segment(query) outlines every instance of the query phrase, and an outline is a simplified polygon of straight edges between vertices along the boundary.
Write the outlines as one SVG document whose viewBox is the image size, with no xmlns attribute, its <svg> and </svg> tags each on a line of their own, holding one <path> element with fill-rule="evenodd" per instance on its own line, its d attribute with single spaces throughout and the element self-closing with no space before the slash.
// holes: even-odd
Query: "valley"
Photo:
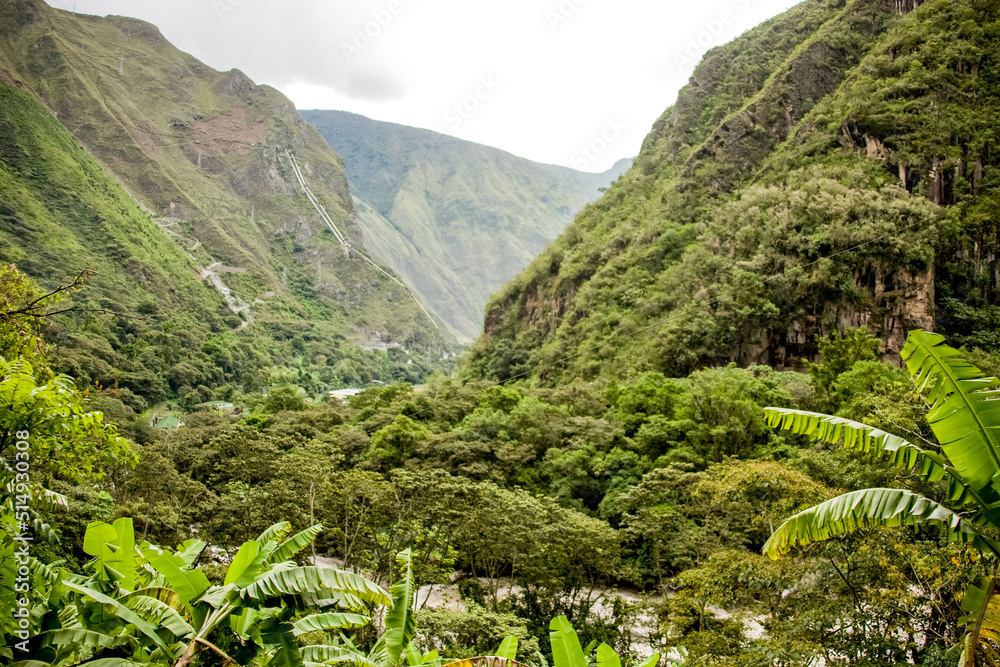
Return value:
<svg viewBox="0 0 1000 667">
<path fill-rule="evenodd" d="M 518 667 L 982 666 L 1000 659 L 997 580 L 1000 557 L 1000 309 L 999 270 L 1000 4 L 991 0 L 805 0 L 705 53 L 632 159 L 598 175 L 534 162 L 495 148 L 346 111 L 298 111 L 286 95 L 235 70 L 220 72 L 174 47 L 154 25 L 132 18 L 78 14 L 34 0 L 0 0 L 0 482 L 0 580 L 0 661 L 22 667 Z M 226 16 L 248 22 L 263 15 L 229 3 Z M 391 12 L 393 30 L 406 31 L 409 8 Z"/>
<path fill-rule="evenodd" d="M 569 224 L 575 214 L 628 169 L 632 161 L 622 160 L 606 173 L 592 174 L 527 161 L 505 152 L 426 130 L 375 121 L 352 113 L 329 111 L 303 111 L 303 117 L 317 128 L 333 149 L 343 156 L 359 222 L 368 246 L 410 283 L 462 343 L 470 343 L 482 332 L 482 314 L 490 294 L 513 277 Z"/>
</svg>

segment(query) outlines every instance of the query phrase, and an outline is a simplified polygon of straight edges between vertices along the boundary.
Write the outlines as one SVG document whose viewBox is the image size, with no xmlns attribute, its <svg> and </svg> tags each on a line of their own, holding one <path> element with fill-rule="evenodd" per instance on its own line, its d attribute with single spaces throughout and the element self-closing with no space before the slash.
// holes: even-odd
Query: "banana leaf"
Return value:
<svg viewBox="0 0 1000 667">
<path fill-rule="evenodd" d="M 900 489 L 874 488 L 847 493 L 796 514 L 778 527 L 762 548 L 773 560 L 794 548 L 862 529 L 877 527 L 935 525 L 944 531 L 949 541 L 968 543 L 981 550 L 1000 553 L 1000 544 L 980 534 L 975 525 L 941 504 L 912 492 Z"/>
</svg>

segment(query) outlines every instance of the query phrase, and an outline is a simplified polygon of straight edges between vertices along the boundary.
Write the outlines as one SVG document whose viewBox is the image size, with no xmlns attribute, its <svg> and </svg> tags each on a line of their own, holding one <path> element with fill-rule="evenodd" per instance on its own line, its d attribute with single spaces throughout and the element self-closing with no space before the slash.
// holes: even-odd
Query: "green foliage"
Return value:
<svg viewBox="0 0 1000 667">
<path fill-rule="evenodd" d="M 95 660 L 122 658 L 136 663 L 189 665 L 200 652 L 210 650 L 228 661 L 233 660 L 220 648 L 241 643 L 241 656 L 260 656 L 272 664 L 302 664 L 295 636 L 306 632 L 367 624 L 368 618 L 354 613 L 320 613 L 289 623 L 295 613 L 310 609 L 324 610 L 336 605 L 354 610 L 366 604 L 388 604 L 388 594 L 360 576 L 333 569 L 302 567 L 280 560 L 303 548 L 312 537 L 288 536 L 288 523 L 274 525 L 257 538 L 244 544 L 229 564 L 224 585 L 212 586 L 202 570 L 192 567 L 206 549 L 206 543 L 190 539 L 173 552 L 146 543 L 136 544 L 131 519 L 118 519 L 113 526 L 98 522 L 89 525 L 84 541 L 86 552 L 95 556 L 82 576 L 61 569 L 34 580 L 30 655 L 46 664 L 67 664 L 81 654 Z"/>
<path fill-rule="evenodd" d="M 262 407 L 265 412 L 271 414 L 289 411 L 301 411 L 305 409 L 306 405 L 304 398 L 298 392 L 295 387 L 289 386 L 277 388 L 271 391 L 265 399 Z"/>
<path fill-rule="evenodd" d="M 835 495 L 836 485 L 897 484 L 888 467 L 869 468 L 827 450 L 805 453 L 761 427 L 764 402 L 785 402 L 789 414 L 812 403 L 808 377 L 763 369 L 708 368 L 679 381 L 652 374 L 614 385 L 577 383 L 557 390 L 529 387 L 488 389 L 441 379 L 423 387 L 398 385 L 367 390 L 344 405 L 315 404 L 247 419 L 205 412 L 185 416 L 184 425 L 143 446 L 135 471 L 108 470 L 118 514 L 138 509 L 135 527 L 152 541 L 176 543 L 190 538 L 190 527 L 248 568 L 258 559 L 264 538 L 255 539 L 271 522 L 288 516 L 289 552 L 302 548 L 295 557 L 332 555 L 384 585 L 397 580 L 397 555 L 408 548 L 413 587 L 433 585 L 435 594 L 455 595 L 449 584 L 457 570 L 464 612 L 422 608 L 416 638 L 397 660 L 421 661 L 434 650 L 454 658 L 490 653 L 506 634 L 537 638 L 537 645 L 522 642 L 518 658 L 534 665 L 552 659 L 545 629 L 553 616 L 570 616 L 584 640 L 611 645 L 624 663 L 636 660 L 635 627 L 652 613 L 654 649 L 666 655 L 682 648 L 696 661 L 712 654 L 750 662 L 768 654 L 790 663 L 823 650 L 853 656 L 864 646 L 878 644 L 880 655 L 921 656 L 946 642 L 945 638 L 911 646 L 879 632 L 902 623 L 925 627 L 915 613 L 905 615 L 897 607 L 942 609 L 925 625 L 929 631 L 957 621 L 959 591 L 981 567 L 953 568 L 951 558 L 964 555 L 937 547 L 933 533 L 870 547 L 860 540 L 822 552 L 833 559 L 809 559 L 801 566 L 751 557 L 782 518 Z M 349 627 L 336 640 L 322 628 L 328 620 L 348 623 L 348 617 L 334 616 L 296 625 L 305 661 L 321 658 L 366 664 L 383 660 L 377 636 L 369 626 Z M 866 360 L 835 377 L 833 385 L 897 393 L 898 372 Z M 650 593 L 670 586 L 679 590 L 668 605 L 629 603 L 612 597 L 620 582 L 635 582 Z M 208 586 L 239 583 L 239 567 L 203 566 Z M 748 637 L 740 619 L 774 617 L 759 640 Z M 907 398 L 896 412 L 920 423 L 919 404 Z M 175 576 L 170 588 L 191 597 L 207 583 L 188 585 Z M 714 449 L 732 441 L 735 455 L 713 462 Z M 843 405 L 862 414 L 873 406 L 853 396 Z M 308 546 L 317 523 L 334 527 Z M 86 556 L 81 535 L 70 529 L 76 552 Z M 858 639 L 836 629 L 847 618 Z M 657 461 L 645 453 L 652 445 L 666 453 Z M 634 438 L 626 436 L 627 424 L 641 424 Z M 724 597 L 745 587 L 754 595 Z"/>
<path fill-rule="evenodd" d="M 659 416 L 667 418 L 673 417 L 675 400 L 674 395 L 680 392 L 680 387 L 675 383 L 668 380 L 660 373 L 648 372 L 641 375 L 638 380 L 622 387 L 614 384 L 609 387 L 608 398 L 609 402 L 616 407 L 625 427 L 626 436 L 634 436 L 641 426 L 653 416 Z"/>
<path fill-rule="evenodd" d="M 565 616 L 553 618 L 550 625 L 550 639 L 555 667 L 586 667 L 591 663 L 583 649 L 577 634 L 568 620 Z M 618 655 L 613 648 L 606 644 L 601 644 L 596 647 L 596 664 L 600 667 L 621 667 L 621 662 Z M 657 664 L 660 656 L 655 652 L 640 663 L 638 667 L 650 667 Z M 592 650 L 588 647 L 587 654 Z"/>
<path fill-rule="evenodd" d="M 962 0 L 918 8 L 899 16 L 880 3 L 805 3 L 706 55 L 676 102 L 654 126 L 634 167 L 487 306 L 486 330 L 466 363 L 469 377 L 510 378 L 509 365 L 549 384 L 597 377 L 624 378 L 653 368 L 680 377 L 697 368 L 731 361 L 785 366 L 818 359 L 816 338 L 862 324 L 882 342 L 885 354 L 899 352 L 906 329 L 935 326 L 961 344 L 995 348 L 998 289 L 985 259 L 996 254 L 996 157 L 991 151 L 1000 101 L 995 80 L 997 21 L 991 4 Z M 839 407 L 826 396 L 830 374 L 821 373 L 815 388 L 825 410 Z"/>
<path fill-rule="evenodd" d="M 839 406 L 840 402 L 833 396 L 834 382 L 843 374 L 860 362 L 877 360 L 881 344 L 878 338 L 867 333 L 867 327 L 861 327 L 857 329 L 833 333 L 825 337 L 817 337 L 818 351 L 822 358 L 822 364 L 809 364 L 809 371 L 814 387 L 825 399 L 834 410 Z"/>
<path fill-rule="evenodd" d="M 350 205 L 341 168 L 309 128 L 282 120 L 274 93 L 133 38 L 135 67 L 151 81 L 176 66 L 185 89 L 159 107 L 139 81 L 103 80 L 89 60 L 119 53 L 127 26 L 115 18 L 90 21 L 45 8 L 2 48 L 3 68 L 20 73 L 146 203 L 175 221 L 143 212 L 50 115 L 27 94 L 0 83 L 0 198 L 1 257 L 16 262 L 48 289 L 70 282 L 53 267 L 94 266 L 101 273 L 63 302 L 67 307 L 124 311 L 133 318 L 71 311 L 47 322 L 58 353 L 51 372 L 34 326 L 0 317 L 10 423 L 78 415 L 90 430 L 61 441 L 40 426 L 45 483 L 66 498 L 66 509 L 37 507 L 37 520 L 63 532 L 62 544 L 39 544 L 32 564 L 34 653 L 72 665 L 91 660 L 223 663 L 291 665 L 350 661 L 368 667 L 436 665 L 441 657 L 490 654 L 506 635 L 520 636 L 517 657 L 534 665 L 637 664 L 637 640 L 686 664 L 800 665 L 822 655 L 828 664 L 947 664 L 965 597 L 968 628 L 992 630 L 983 578 L 993 565 L 975 551 L 997 549 L 993 382 L 930 335 L 914 336 L 904 355 L 919 383 L 877 357 L 900 349 L 904 327 L 929 326 L 932 314 L 962 342 L 992 348 L 997 343 L 995 155 L 995 11 L 971 0 L 931 3 L 899 16 L 886 3 L 811 0 L 707 55 L 674 107 L 657 122 L 635 166 L 487 307 L 486 329 L 458 380 L 438 375 L 419 385 L 444 351 L 398 290 L 344 254 L 307 222 L 292 229 L 279 220 L 311 220 L 307 202 L 288 193 L 284 150 L 294 149 L 318 194 L 343 223 Z M 393 211 L 358 202 L 359 216 L 382 231 L 428 197 L 411 179 L 435 174 L 391 159 L 369 193 Z M 184 155 L 192 136 L 243 112 L 266 136 L 246 154 L 209 155 L 200 170 Z M 247 326 L 193 270 L 221 261 L 248 272 L 218 268 L 216 276 L 251 308 Z M 18 271 L 0 267 L 0 304 L 8 314 L 40 295 Z M 387 597 L 352 571 L 385 585 L 396 580 L 382 637 L 364 622 Z M 778 521 L 796 515 L 768 544 L 776 552 L 813 541 L 796 561 L 755 556 Z M 156 161 L 120 128 L 146 127 L 165 142 Z M 413 609 L 433 593 L 453 594 L 456 579 L 463 610 Z M 395 381 L 365 390 L 342 405 L 314 400 L 328 389 Z M 137 441 L 135 469 L 117 440 L 112 423 Z M 343 572 L 302 565 L 309 556 L 340 558 Z M 658 597 L 628 602 L 614 594 L 631 584 Z M 400 263 L 412 272 L 412 249 L 392 244 Z M 426 287 L 440 296 L 448 261 Z M 152 429 L 167 408 L 180 427 Z M 491 387 L 481 379 L 522 377 L 524 381 Z M 493 237 L 510 220 L 485 221 Z M 812 451 L 798 448 L 807 436 L 822 440 Z M 63 371 L 89 389 L 76 394 Z M 449 296 L 457 323 L 465 306 Z"/>
<path fill-rule="evenodd" d="M 1000 524 L 996 511 L 994 480 L 1000 472 L 1000 460 L 993 433 L 1000 419 L 989 400 L 998 381 L 988 376 L 961 357 L 960 353 L 944 344 L 944 336 L 920 331 L 910 332 L 902 356 L 915 383 L 926 392 L 929 409 L 927 420 L 940 445 L 940 451 L 927 450 L 873 427 L 838 418 L 785 410 L 769 410 L 774 424 L 833 443 L 843 440 L 846 446 L 876 457 L 890 459 L 898 468 L 910 470 L 929 482 L 945 480 L 947 485 L 944 504 L 904 489 L 865 489 L 844 494 L 793 516 L 780 526 L 762 547 L 773 559 L 797 546 L 872 527 L 919 526 L 929 525 L 937 528 L 946 541 L 971 544 L 978 551 L 995 556 L 1000 555 L 1000 543 L 996 539 Z M 972 587 L 973 600 L 963 606 L 974 622 L 966 641 L 962 664 L 975 665 L 977 652 L 992 652 L 988 632 L 980 638 L 979 632 L 992 591 L 992 581 L 985 591 Z M 950 507 L 964 509 L 958 513 Z"/>
<path fill-rule="evenodd" d="M 83 398 L 75 388 L 72 379 L 65 376 L 54 376 L 46 383 L 37 383 L 36 372 L 26 360 L 8 361 L 0 357 L 0 431 L 0 456 L 6 469 L 14 470 L 16 460 L 30 461 L 37 476 L 50 475 L 72 480 L 93 479 L 101 474 L 103 466 L 128 457 L 131 453 L 128 443 L 120 437 L 114 424 L 105 423 L 101 413 L 88 410 Z M 18 455 L 18 441 L 28 442 L 27 454 Z"/>
<path fill-rule="evenodd" d="M 227 386 L 251 393 L 266 389 L 272 369 L 290 371 L 309 395 L 373 380 L 422 380 L 442 357 L 444 342 L 404 291 L 361 259 L 348 259 L 322 225 L 308 201 L 296 190 L 277 187 L 255 170 L 260 159 L 279 182 L 295 182 L 283 153 L 290 148 L 308 165 L 312 188 L 342 225 L 349 221 L 350 198 L 340 162 L 313 128 L 292 122 L 287 100 L 272 89 L 258 89 L 241 74 L 215 72 L 166 44 L 128 39 L 122 18 L 81 24 L 78 15 L 25 5 L 10 8 L 13 15 L 33 11 L 32 27 L 7 41 L 0 54 L 12 76 L 28 84 L 22 89 L 0 83 L 0 104 L 7 110 L 0 126 L 0 262 L 13 263 L 46 289 L 68 284 L 87 268 L 87 289 L 68 295 L 73 311 L 50 321 L 51 336 L 60 340 L 53 366 L 84 384 L 127 390 L 150 406 L 170 398 L 187 408 L 221 398 L 213 393 Z M 211 156 L 204 170 L 188 158 L 207 148 L 192 141 L 195 133 L 217 136 L 218 126 L 232 122 L 243 128 L 238 150 Z M 320 254 L 327 279 L 317 283 L 315 260 L 306 260 L 281 227 L 289 219 L 309 220 L 309 252 Z M 126 80 L 107 80 L 94 62 L 120 52 L 128 43 L 141 51 Z M 376 336 L 404 345 L 415 354 L 363 350 L 356 331 L 371 322 L 384 322 Z M 162 81 L 187 81 L 174 95 L 163 95 Z M 257 92 L 253 102 L 238 91 L 247 86 Z M 47 58 L 70 64 L 56 73 Z M 28 91 L 33 89 L 60 117 L 54 115 Z M 116 178 L 103 170 L 98 159 L 114 171 Z M 355 229 L 351 243 L 363 247 Z"/>
<path fill-rule="evenodd" d="M 420 443 L 427 439 L 427 432 L 423 427 L 404 415 L 398 415 L 392 423 L 377 431 L 372 437 L 372 448 L 369 454 L 371 458 L 388 467 L 395 467 L 400 466 L 415 453 L 416 449 Z"/>
<path fill-rule="evenodd" d="M 4 489 L 0 510 L 0 602 L 12 611 L 0 620 L 0 632 L 8 636 L 18 625 L 12 615 L 16 599 L 22 598 L 28 583 L 21 568 L 26 565 L 23 553 L 34 543 L 57 542 L 57 532 L 44 520 L 48 512 L 69 505 L 66 497 L 51 490 L 55 482 L 93 484 L 102 481 L 109 466 L 135 464 L 135 457 L 129 442 L 120 436 L 115 425 L 105 421 L 103 413 L 91 410 L 69 377 L 51 374 L 43 341 L 38 337 L 39 323 L 50 311 L 53 295 L 40 294 L 25 276 L 12 267 L 0 268 L 0 438 L 0 484 Z M 116 559 L 116 554 L 96 552 L 109 562 Z"/>
</svg>

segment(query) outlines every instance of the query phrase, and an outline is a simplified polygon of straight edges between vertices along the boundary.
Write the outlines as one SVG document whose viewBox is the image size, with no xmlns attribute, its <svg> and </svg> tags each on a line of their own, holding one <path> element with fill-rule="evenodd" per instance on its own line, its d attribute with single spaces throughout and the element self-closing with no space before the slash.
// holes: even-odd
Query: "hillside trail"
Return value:
<svg viewBox="0 0 1000 667">
<path fill-rule="evenodd" d="M 232 294 L 232 289 L 223 283 L 220 272 L 246 272 L 246 269 L 233 269 L 229 267 L 225 267 L 218 261 L 209 266 L 199 269 L 199 280 L 208 278 L 217 291 L 221 293 L 226 301 L 228 306 L 233 313 L 240 316 L 244 319 L 237 329 L 242 330 L 254 322 L 251 306 L 238 297 Z M 195 257 L 188 255 L 193 259 Z"/>
</svg>

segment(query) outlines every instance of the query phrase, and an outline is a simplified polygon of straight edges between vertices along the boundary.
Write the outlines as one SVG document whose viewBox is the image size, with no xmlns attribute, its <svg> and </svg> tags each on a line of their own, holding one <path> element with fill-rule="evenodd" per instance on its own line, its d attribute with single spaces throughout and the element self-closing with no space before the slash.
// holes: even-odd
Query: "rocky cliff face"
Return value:
<svg viewBox="0 0 1000 667">
<path fill-rule="evenodd" d="M 993 318 L 993 274 L 965 261 L 984 229 L 995 239 L 995 214 L 986 211 L 995 130 L 984 121 L 1000 112 L 993 83 L 998 74 L 995 9 L 975 2 L 929 3 L 865 0 L 845 2 L 813 0 L 801 4 L 725 46 L 708 53 L 671 109 L 654 126 L 635 165 L 599 202 L 587 209 L 541 257 L 492 299 L 470 366 L 471 373 L 500 377 L 515 370 L 551 379 L 598 375 L 622 376 L 650 368 L 681 374 L 701 365 L 728 362 L 793 367 L 816 356 L 815 335 L 863 325 L 882 338 L 887 358 L 897 355 L 909 329 L 948 326 L 953 337 L 974 336 L 973 327 Z"/>
<path fill-rule="evenodd" d="M 863 289 L 867 303 L 862 307 L 846 300 L 826 302 L 822 314 L 806 316 L 793 320 L 786 329 L 771 331 L 758 345 L 747 345 L 729 355 L 731 359 L 742 365 L 763 364 L 778 368 L 795 368 L 805 359 L 816 361 L 816 335 L 825 336 L 835 332 L 862 327 L 871 332 L 877 332 L 883 341 L 883 359 L 898 362 L 898 353 L 905 346 L 907 333 L 916 329 L 933 330 L 935 325 L 934 310 L 934 286 L 933 269 L 915 273 L 895 268 L 883 260 L 868 258 L 855 270 L 854 283 Z"/>
</svg>

